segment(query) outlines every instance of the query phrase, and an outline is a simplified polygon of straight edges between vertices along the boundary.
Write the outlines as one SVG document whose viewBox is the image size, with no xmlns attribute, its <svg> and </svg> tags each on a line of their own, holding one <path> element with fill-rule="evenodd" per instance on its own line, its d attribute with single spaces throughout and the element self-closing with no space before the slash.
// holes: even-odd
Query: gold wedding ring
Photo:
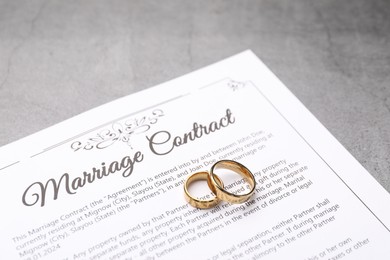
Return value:
<svg viewBox="0 0 390 260">
<path fill-rule="evenodd" d="M 220 201 L 221 200 L 217 197 L 213 197 L 212 199 L 208 200 L 203 200 L 195 198 L 191 196 L 188 190 L 189 185 L 193 182 L 199 180 L 207 180 L 208 185 L 211 191 L 215 194 L 216 194 L 215 188 L 211 183 L 209 177 L 209 173 L 205 171 L 202 172 L 197 172 L 187 178 L 184 184 L 184 193 L 186 201 L 192 206 L 198 208 L 206 209 L 209 208 L 216 206 Z M 215 183 L 218 183 L 218 186 L 223 188 L 225 186 L 224 185 L 221 179 L 217 176 L 216 176 L 214 180 Z"/>
<path fill-rule="evenodd" d="M 215 163 L 211 168 L 209 175 L 209 180 L 214 188 L 213 192 L 216 194 L 216 197 L 224 201 L 234 204 L 242 203 L 248 200 L 252 195 L 254 193 L 256 184 L 254 176 L 245 166 L 237 162 L 230 160 L 222 160 Z M 219 177 L 213 172 L 220 168 L 227 169 L 235 172 L 241 175 L 250 185 L 250 192 L 243 194 L 237 194 L 231 193 L 225 190 L 223 185 L 220 185 L 219 181 Z"/>
</svg>

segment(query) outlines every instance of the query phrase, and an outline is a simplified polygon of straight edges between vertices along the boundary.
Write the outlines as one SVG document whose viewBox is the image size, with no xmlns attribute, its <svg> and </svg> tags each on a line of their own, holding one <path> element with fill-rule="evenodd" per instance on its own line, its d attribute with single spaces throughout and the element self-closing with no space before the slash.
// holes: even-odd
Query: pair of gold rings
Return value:
<svg viewBox="0 0 390 260">
<path fill-rule="evenodd" d="M 222 160 L 217 162 L 212 166 L 210 171 L 208 173 L 207 171 L 197 172 L 193 174 L 187 178 L 184 184 L 184 193 L 186 201 L 193 207 L 207 209 L 215 206 L 222 200 L 234 204 L 242 203 L 248 200 L 252 195 L 254 193 L 256 184 L 254 176 L 250 171 L 250 170 L 243 165 L 235 161 L 229 160 Z M 232 171 L 241 175 L 244 179 L 250 186 L 250 191 L 244 194 L 235 194 L 228 191 L 224 189 L 224 185 L 221 179 L 213 172 L 218 169 L 227 169 Z M 211 199 L 208 200 L 198 199 L 191 196 L 188 190 L 191 183 L 198 180 L 207 180 L 208 186 L 215 196 Z"/>
</svg>

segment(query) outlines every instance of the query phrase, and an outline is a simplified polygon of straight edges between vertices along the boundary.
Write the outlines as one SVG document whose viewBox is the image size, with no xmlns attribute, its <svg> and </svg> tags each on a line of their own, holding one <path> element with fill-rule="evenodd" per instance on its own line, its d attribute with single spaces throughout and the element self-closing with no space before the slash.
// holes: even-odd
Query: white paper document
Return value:
<svg viewBox="0 0 390 260">
<path fill-rule="evenodd" d="M 338 259 L 390 259 L 390 196 L 270 71 L 252 52 L 247 51 L 228 59 L 155 87 L 114 101 L 28 137 L 0 148 L 0 259 L 188 259 L 299 259 L 303 260 Z M 231 204 L 224 202 L 210 209 L 196 209 L 187 204 L 183 195 L 183 181 L 194 172 L 208 171 L 215 162 L 224 159 L 234 160 L 241 163 L 251 170 L 256 180 L 256 190 L 250 200 L 242 204 Z M 238 193 L 243 186 L 241 180 L 228 181 L 221 175 L 227 189 Z"/>
</svg>

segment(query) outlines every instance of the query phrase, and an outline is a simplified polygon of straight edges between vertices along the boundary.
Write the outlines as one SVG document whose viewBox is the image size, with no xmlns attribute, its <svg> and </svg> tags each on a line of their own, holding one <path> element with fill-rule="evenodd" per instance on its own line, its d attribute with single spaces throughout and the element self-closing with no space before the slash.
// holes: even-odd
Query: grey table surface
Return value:
<svg viewBox="0 0 390 260">
<path fill-rule="evenodd" d="M 112 1 L 0 0 L 0 145 L 4 145 L 76 115 L 89 109 L 192 71 L 247 49 L 252 49 L 301 101 L 369 172 L 390 192 L 390 0 L 356 0 L 344 1 L 336 0 L 190 1 L 130 1 L 118 0 Z"/>
</svg>

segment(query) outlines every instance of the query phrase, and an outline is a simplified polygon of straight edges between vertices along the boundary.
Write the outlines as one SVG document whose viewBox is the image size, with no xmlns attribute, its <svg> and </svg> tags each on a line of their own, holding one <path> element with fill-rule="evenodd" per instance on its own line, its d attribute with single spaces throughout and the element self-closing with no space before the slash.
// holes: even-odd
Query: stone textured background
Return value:
<svg viewBox="0 0 390 260">
<path fill-rule="evenodd" d="M 184 1 L 116 0 L 110 1 L 0 0 L 0 146 L 50 126 L 94 107 L 176 77 L 247 49 L 252 49 L 310 110 L 389 192 L 390 189 L 390 1 L 384 0 L 288 0 Z"/>
</svg>

